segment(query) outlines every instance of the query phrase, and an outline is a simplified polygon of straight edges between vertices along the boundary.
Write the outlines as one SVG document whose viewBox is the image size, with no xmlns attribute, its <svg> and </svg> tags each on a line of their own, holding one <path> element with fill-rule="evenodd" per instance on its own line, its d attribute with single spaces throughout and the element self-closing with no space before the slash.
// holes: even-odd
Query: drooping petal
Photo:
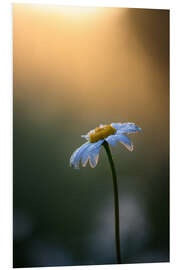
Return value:
<svg viewBox="0 0 180 270">
<path fill-rule="evenodd" d="M 119 135 L 112 135 L 108 137 L 105 139 L 110 145 L 115 146 L 117 142 L 119 142 L 123 144 L 129 151 L 133 151 L 133 145 L 131 141 L 126 135 L 122 134 L 117 134 Z"/>
<path fill-rule="evenodd" d="M 110 124 L 113 125 L 111 126 L 117 130 L 116 134 L 129 133 L 135 133 L 142 130 L 140 129 L 142 128 L 140 128 L 136 125 L 133 123 L 114 123 Z"/>
<path fill-rule="evenodd" d="M 112 146 L 115 146 L 116 144 L 119 140 L 118 135 L 112 135 L 108 136 L 105 140 Z"/>
<path fill-rule="evenodd" d="M 91 143 L 91 145 L 87 148 L 85 152 L 84 151 L 81 159 L 82 166 L 84 167 L 86 166 L 88 161 L 89 161 L 89 163 L 92 168 L 96 167 L 97 163 L 98 163 L 99 153 L 101 146 L 104 140 L 101 140 L 95 143 Z"/>
<path fill-rule="evenodd" d="M 88 162 L 89 157 L 87 153 L 86 155 L 85 152 L 81 159 L 81 163 L 83 167 L 87 167 L 86 166 Z"/>
<path fill-rule="evenodd" d="M 98 162 L 99 157 L 99 153 L 90 153 L 89 156 L 89 163 L 92 168 L 95 168 Z"/>
<path fill-rule="evenodd" d="M 86 142 L 86 143 L 82 145 L 77 149 L 75 150 L 71 156 L 70 161 L 70 166 L 72 166 L 77 169 L 79 168 L 79 162 L 82 156 L 82 155 L 91 144 L 90 142 Z"/>
</svg>

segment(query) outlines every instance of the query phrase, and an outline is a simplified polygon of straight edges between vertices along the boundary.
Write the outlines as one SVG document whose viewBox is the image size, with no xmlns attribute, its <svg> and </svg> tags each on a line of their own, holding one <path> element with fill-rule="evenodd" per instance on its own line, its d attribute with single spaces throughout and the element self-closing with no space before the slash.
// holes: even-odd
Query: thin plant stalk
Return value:
<svg viewBox="0 0 180 270">
<path fill-rule="evenodd" d="M 117 177 L 115 168 L 114 163 L 112 157 L 111 151 L 109 145 L 105 140 L 102 145 L 103 145 L 106 151 L 110 165 L 111 170 L 112 174 L 113 181 L 114 197 L 115 216 L 115 235 L 116 247 L 117 263 L 120 264 L 121 264 L 121 260 L 120 245 L 120 231 L 119 214 L 119 205 L 118 190 Z"/>
</svg>

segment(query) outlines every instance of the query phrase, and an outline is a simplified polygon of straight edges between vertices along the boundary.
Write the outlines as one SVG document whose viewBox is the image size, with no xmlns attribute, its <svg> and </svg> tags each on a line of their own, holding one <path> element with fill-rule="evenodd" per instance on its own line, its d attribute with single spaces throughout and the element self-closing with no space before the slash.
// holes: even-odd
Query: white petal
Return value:
<svg viewBox="0 0 180 270">
<path fill-rule="evenodd" d="M 111 135 L 109 136 L 105 139 L 110 145 L 115 146 L 116 144 L 119 140 L 118 136 L 116 135 Z"/>
<path fill-rule="evenodd" d="M 82 166 L 85 167 L 87 165 L 89 157 L 88 152 L 85 152 L 82 157 L 81 160 Z"/>
<path fill-rule="evenodd" d="M 123 134 L 118 134 L 120 135 L 112 135 L 108 137 L 105 139 L 109 144 L 113 146 L 118 142 L 122 143 L 129 151 L 133 151 L 133 145 L 131 141 L 127 136 Z"/>
<path fill-rule="evenodd" d="M 93 154 L 92 152 L 89 156 L 89 163 L 92 168 L 95 168 L 98 162 L 99 157 L 99 153 L 97 154 Z"/>
<path fill-rule="evenodd" d="M 87 134 L 85 135 L 81 135 L 81 137 L 87 139 L 85 140 L 89 140 L 89 135 Z"/>
<path fill-rule="evenodd" d="M 79 168 L 79 162 L 82 156 L 82 155 L 91 144 L 90 142 L 86 142 L 86 143 L 82 145 L 77 149 L 75 150 L 71 156 L 70 161 L 70 166 L 72 166 L 77 169 Z"/>
<path fill-rule="evenodd" d="M 126 133 L 135 133 L 142 130 L 140 129 L 142 128 L 140 128 L 136 125 L 133 123 L 112 123 L 111 125 L 117 130 L 117 134 Z"/>
<path fill-rule="evenodd" d="M 97 165 L 99 156 L 99 152 L 101 147 L 101 143 L 102 144 L 104 140 L 101 140 L 95 143 L 90 143 L 92 144 L 88 147 L 87 151 L 84 152 L 81 159 L 82 166 L 85 167 L 89 159 L 89 163 L 92 168 L 93 168 Z"/>
</svg>

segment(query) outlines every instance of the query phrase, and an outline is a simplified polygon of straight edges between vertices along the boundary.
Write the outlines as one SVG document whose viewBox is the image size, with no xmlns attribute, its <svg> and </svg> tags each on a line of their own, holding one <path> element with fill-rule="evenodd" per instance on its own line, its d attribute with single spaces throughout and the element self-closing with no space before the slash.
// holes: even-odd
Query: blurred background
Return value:
<svg viewBox="0 0 180 270">
<path fill-rule="evenodd" d="M 69 160 L 73 151 L 85 142 L 81 135 L 101 124 L 107 124 L 113 122 L 134 122 L 144 130 L 141 134 L 130 135 L 134 145 L 134 152 L 129 152 L 121 143 L 112 150 L 118 176 L 120 216 L 121 248 L 123 263 L 132 263 L 165 262 L 169 261 L 169 10 L 162 10 L 90 7 L 90 8 L 21 4 L 13 4 L 13 86 L 14 90 L 13 105 L 13 233 L 14 238 L 13 259 L 14 267 L 107 264 L 116 263 L 114 228 L 114 207 L 112 178 L 107 158 L 103 148 L 101 149 L 99 162 L 95 170 L 88 166 L 77 171 L 69 167 Z"/>
</svg>

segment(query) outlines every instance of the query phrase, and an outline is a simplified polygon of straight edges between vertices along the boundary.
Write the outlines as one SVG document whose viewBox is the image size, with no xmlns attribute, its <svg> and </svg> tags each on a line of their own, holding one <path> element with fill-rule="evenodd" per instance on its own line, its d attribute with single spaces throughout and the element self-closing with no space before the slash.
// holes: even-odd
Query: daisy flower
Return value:
<svg viewBox="0 0 180 270">
<path fill-rule="evenodd" d="M 102 144 L 106 142 L 110 145 L 114 146 L 119 142 L 123 144 L 129 151 L 133 151 L 133 145 L 127 134 L 135 133 L 142 130 L 138 126 L 133 123 L 112 123 L 109 125 L 102 125 L 102 124 L 98 127 L 88 132 L 86 135 L 82 135 L 82 137 L 86 139 L 88 141 L 82 145 L 77 149 L 75 150 L 70 159 L 70 166 L 74 167 L 75 169 L 79 169 L 79 164 L 81 160 L 81 163 L 84 168 L 85 167 L 89 160 L 89 163 L 92 168 L 96 167 L 96 166 L 98 162 L 99 154 L 101 147 Z"/>
<path fill-rule="evenodd" d="M 109 125 L 102 125 L 90 131 L 86 135 L 82 135 L 87 141 L 87 142 L 74 151 L 70 159 L 70 165 L 77 169 L 79 168 L 80 160 L 83 167 L 85 167 L 89 160 L 89 165 L 93 168 L 97 165 L 101 146 L 103 145 L 106 151 L 108 158 L 112 174 L 114 195 L 114 206 L 115 228 L 115 239 L 116 247 L 117 263 L 122 263 L 120 245 L 120 233 L 119 210 L 118 187 L 117 176 L 114 163 L 112 157 L 111 151 L 109 145 L 115 146 L 119 142 L 123 144 L 129 151 L 133 151 L 133 145 L 131 141 L 128 137 L 127 134 L 135 133 L 142 130 L 138 126 L 133 123 L 112 123 Z"/>
</svg>

